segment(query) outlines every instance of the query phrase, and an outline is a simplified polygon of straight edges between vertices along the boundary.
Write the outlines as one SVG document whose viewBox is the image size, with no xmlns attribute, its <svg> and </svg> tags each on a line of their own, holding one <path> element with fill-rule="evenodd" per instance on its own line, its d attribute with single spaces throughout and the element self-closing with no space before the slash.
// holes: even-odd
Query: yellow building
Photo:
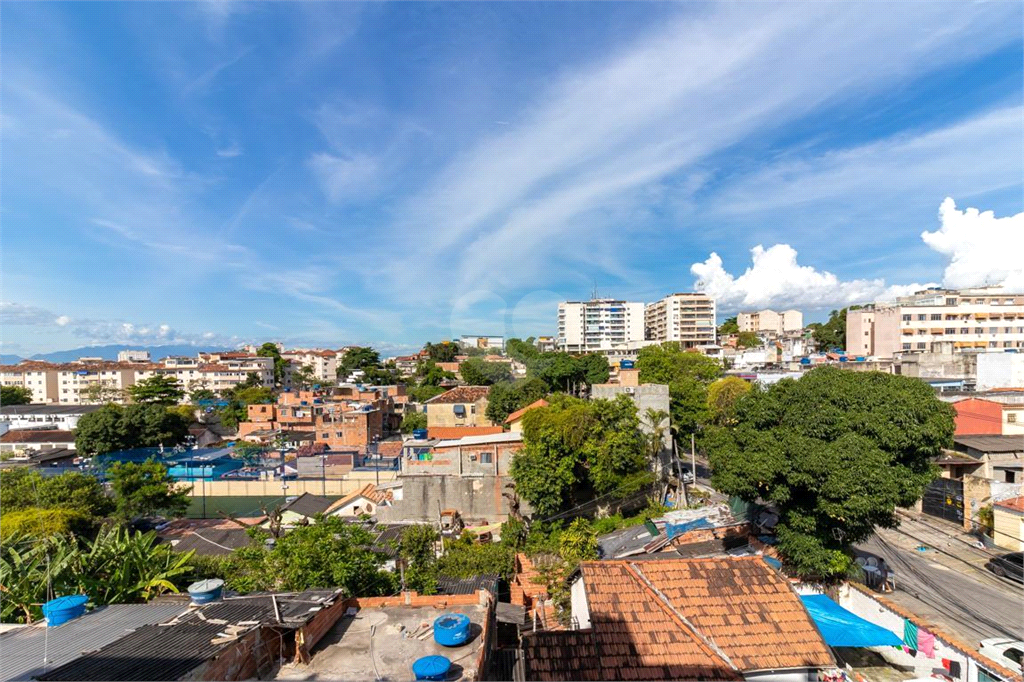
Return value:
<svg viewBox="0 0 1024 682">
<path fill-rule="evenodd" d="M 466 426 L 488 426 L 492 425 L 490 421 L 486 416 L 490 386 L 461 386 L 452 389 L 425 402 L 428 428 Z"/>
<path fill-rule="evenodd" d="M 1021 551 L 1024 547 L 1024 497 L 1018 497 L 997 502 L 993 506 L 994 530 L 994 541 L 999 546 L 1012 551 Z"/>
</svg>

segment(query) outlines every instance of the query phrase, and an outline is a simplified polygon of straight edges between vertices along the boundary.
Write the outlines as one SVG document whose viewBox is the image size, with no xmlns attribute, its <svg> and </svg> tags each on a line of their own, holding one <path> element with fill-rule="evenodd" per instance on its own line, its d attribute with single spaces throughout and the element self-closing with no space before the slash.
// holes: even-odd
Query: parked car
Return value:
<svg viewBox="0 0 1024 682">
<path fill-rule="evenodd" d="M 1001 638 L 981 640 L 979 652 L 983 655 L 1018 673 L 1022 673 L 1022 658 L 1024 658 L 1024 642 L 1016 640 Z M 1018 558 L 1021 553 L 1017 553 Z"/>
<path fill-rule="evenodd" d="M 688 470 L 684 469 L 682 474 L 682 478 L 683 482 L 687 484 L 691 484 L 695 481 L 693 473 Z"/>
<path fill-rule="evenodd" d="M 1024 582 L 1024 552 L 1015 552 L 996 557 L 990 560 L 986 565 L 988 569 L 998 576 L 1012 578 L 1016 580 Z"/>
</svg>

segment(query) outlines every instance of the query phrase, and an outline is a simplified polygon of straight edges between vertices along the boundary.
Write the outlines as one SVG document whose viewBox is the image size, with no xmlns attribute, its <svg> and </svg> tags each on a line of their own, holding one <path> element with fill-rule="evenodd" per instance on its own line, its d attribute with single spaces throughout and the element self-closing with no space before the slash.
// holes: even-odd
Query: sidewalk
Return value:
<svg viewBox="0 0 1024 682">
<path fill-rule="evenodd" d="M 919 557 L 945 568 L 960 573 L 974 581 L 994 588 L 1017 599 L 1021 599 L 1021 588 L 1019 584 L 1007 579 L 997 577 L 986 568 L 987 562 L 1004 551 L 976 547 L 978 540 L 959 526 L 937 518 L 906 510 L 898 510 L 901 524 L 896 530 L 878 529 L 876 533 L 891 544 L 915 553 Z M 921 552 L 918 547 L 925 547 Z"/>
</svg>

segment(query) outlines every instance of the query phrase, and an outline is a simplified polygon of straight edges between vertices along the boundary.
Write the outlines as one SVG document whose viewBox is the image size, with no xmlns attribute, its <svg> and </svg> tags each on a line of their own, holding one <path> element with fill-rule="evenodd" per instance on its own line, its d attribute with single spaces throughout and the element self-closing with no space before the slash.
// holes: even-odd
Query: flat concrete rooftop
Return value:
<svg viewBox="0 0 1024 682">
<path fill-rule="evenodd" d="M 343 616 L 312 650 L 310 664 L 286 664 L 279 669 L 273 680 L 332 680 L 362 682 L 369 680 L 384 680 L 395 682 L 415 679 L 411 666 L 418 658 L 440 654 L 453 662 L 447 681 L 480 679 L 481 673 L 477 668 L 484 642 L 483 632 L 488 612 L 486 605 L 462 605 L 445 608 L 405 605 L 362 608 L 353 616 Z M 434 642 L 433 621 L 445 613 L 462 613 L 471 619 L 470 639 L 464 646 L 446 647 Z"/>
</svg>

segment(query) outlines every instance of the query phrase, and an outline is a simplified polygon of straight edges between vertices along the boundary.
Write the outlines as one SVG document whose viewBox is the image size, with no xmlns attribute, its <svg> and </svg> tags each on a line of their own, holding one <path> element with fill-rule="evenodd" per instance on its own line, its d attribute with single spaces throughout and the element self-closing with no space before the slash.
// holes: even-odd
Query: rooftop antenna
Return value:
<svg viewBox="0 0 1024 682">
<path fill-rule="evenodd" d="M 598 298 L 598 290 L 597 281 L 595 277 L 593 284 L 593 286 L 591 300 L 597 300 Z"/>
</svg>

